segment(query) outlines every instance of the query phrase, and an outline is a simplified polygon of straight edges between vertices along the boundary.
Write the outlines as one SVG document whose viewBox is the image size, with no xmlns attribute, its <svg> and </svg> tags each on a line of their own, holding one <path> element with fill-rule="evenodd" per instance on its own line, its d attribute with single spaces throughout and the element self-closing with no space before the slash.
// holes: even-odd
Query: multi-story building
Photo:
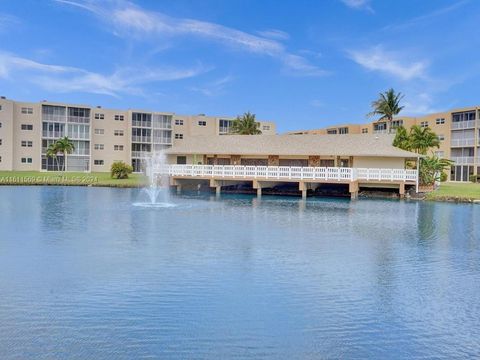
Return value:
<svg viewBox="0 0 480 360">
<path fill-rule="evenodd" d="M 69 171 L 88 171 L 108 172 L 113 161 L 123 161 L 131 164 L 136 172 L 142 171 L 142 161 L 149 154 L 182 142 L 192 136 L 201 135 L 222 135 L 230 133 L 234 118 L 199 115 L 179 115 L 174 113 L 137 110 L 117 110 L 83 105 L 65 104 L 47 101 L 36 103 L 19 102 L 0 97 L 0 170 L 37 171 L 52 171 L 65 168 Z M 50 144 L 66 135 L 74 144 L 76 150 L 65 158 L 59 153 L 55 158 L 47 156 L 47 150 Z M 273 122 L 259 121 L 260 128 L 264 134 L 275 134 L 276 127 Z"/>
<path fill-rule="evenodd" d="M 414 125 L 431 128 L 438 136 L 440 140 L 440 147 L 435 150 L 435 154 L 440 157 L 452 160 L 454 164 L 451 168 L 449 179 L 452 181 L 469 181 L 470 175 L 476 174 L 480 174 L 480 107 L 468 107 L 417 117 L 399 116 L 393 119 L 392 128 L 403 126 L 408 129 Z M 386 121 L 374 121 L 366 124 L 355 124 L 339 125 L 318 129 L 289 132 L 289 134 L 318 134 L 322 135 L 335 134 L 366 134 L 387 133 L 387 125 Z"/>
</svg>

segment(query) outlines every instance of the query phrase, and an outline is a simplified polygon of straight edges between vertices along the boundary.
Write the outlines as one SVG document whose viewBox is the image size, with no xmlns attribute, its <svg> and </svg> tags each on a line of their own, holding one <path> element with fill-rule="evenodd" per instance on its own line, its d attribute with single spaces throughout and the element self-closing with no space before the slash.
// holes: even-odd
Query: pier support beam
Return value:
<svg viewBox="0 0 480 360">
<path fill-rule="evenodd" d="M 302 199 L 306 199 L 307 197 L 307 193 L 309 186 L 309 184 L 303 181 L 300 181 L 299 184 L 299 189 L 301 192 Z"/>
<path fill-rule="evenodd" d="M 182 189 L 182 185 L 178 184 L 176 186 L 176 192 L 177 194 L 181 194 Z"/>
<path fill-rule="evenodd" d="M 349 191 L 351 196 L 351 200 L 356 200 L 358 197 L 359 188 L 359 184 L 358 181 L 353 181 L 349 183 Z"/>
<path fill-rule="evenodd" d="M 405 183 L 400 183 L 399 186 L 399 192 L 400 198 L 404 198 L 405 196 Z"/>
<path fill-rule="evenodd" d="M 221 186 L 219 185 L 215 187 L 216 196 L 220 196 L 221 194 Z"/>
</svg>

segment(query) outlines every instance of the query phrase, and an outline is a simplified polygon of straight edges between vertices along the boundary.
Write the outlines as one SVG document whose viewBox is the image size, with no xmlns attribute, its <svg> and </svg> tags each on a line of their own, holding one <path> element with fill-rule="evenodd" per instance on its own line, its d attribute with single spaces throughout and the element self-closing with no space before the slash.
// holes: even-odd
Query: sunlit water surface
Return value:
<svg viewBox="0 0 480 360">
<path fill-rule="evenodd" d="M 457 359 L 480 358 L 480 206 L 377 200 L 302 200 L 298 198 L 224 196 L 219 200 L 211 196 L 191 195 L 172 197 L 175 207 L 140 206 L 145 200 L 139 190 L 98 188 L 54 187 L 0 187 L 0 359 L 132 359 L 145 358 L 178 359 L 295 359 L 415 358 Z"/>
</svg>

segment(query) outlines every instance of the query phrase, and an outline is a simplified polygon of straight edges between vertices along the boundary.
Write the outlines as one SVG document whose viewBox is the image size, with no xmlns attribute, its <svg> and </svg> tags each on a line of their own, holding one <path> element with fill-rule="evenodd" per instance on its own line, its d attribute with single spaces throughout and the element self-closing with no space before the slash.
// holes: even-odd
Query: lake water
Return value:
<svg viewBox="0 0 480 360">
<path fill-rule="evenodd" d="M 480 357 L 480 206 L 379 200 L 309 199 L 269 197 L 232 196 L 187 195 L 173 197 L 176 208 L 146 208 L 132 205 L 143 198 L 137 189 L 61 187 L 0 187 L 0 359 L 128 359 L 149 358 L 172 359 L 397 359 L 414 358 L 459 359 Z"/>
</svg>

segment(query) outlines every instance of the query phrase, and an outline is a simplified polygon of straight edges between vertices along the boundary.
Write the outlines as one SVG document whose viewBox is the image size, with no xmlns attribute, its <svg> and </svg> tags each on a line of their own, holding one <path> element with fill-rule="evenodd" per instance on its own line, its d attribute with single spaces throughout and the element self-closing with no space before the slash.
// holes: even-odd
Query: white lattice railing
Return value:
<svg viewBox="0 0 480 360">
<path fill-rule="evenodd" d="M 329 167 L 291 167 L 281 166 L 277 167 L 257 166 L 210 165 L 166 165 L 164 168 L 154 170 L 156 173 L 179 177 L 227 178 L 238 179 L 281 179 L 304 180 L 326 180 L 349 181 L 361 180 L 368 181 L 393 181 L 416 182 L 417 178 L 417 170 L 399 169 L 357 168 Z"/>
</svg>

